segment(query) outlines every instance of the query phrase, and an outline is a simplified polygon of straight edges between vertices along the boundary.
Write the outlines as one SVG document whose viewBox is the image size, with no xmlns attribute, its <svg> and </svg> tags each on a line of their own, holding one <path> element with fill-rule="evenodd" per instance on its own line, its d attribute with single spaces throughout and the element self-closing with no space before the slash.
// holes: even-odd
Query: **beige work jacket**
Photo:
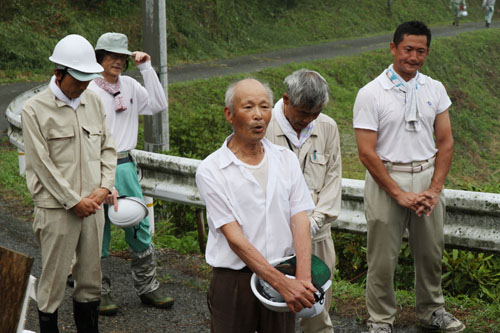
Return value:
<svg viewBox="0 0 500 333">
<path fill-rule="evenodd" d="M 55 97 L 51 90 L 48 88 L 31 98 L 24 104 L 22 112 L 22 125 L 25 150 L 27 184 L 35 205 L 44 208 L 61 208 L 70 209 L 98 188 L 103 187 L 109 190 L 113 189 L 117 158 L 113 140 L 107 128 L 104 107 L 96 94 L 88 90 L 84 91 L 81 97 L 80 104 L 76 111 Z"/>
<path fill-rule="evenodd" d="M 285 135 L 276 119 L 272 118 L 267 129 L 266 136 L 270 141 L 278 145 L 290 148 L 297 156 L 306 182 L 311 194 L 316 207 L 311 215 L 315 220 L 321 224 L 327 223 L 336 219 L 340 213 L 341 201 L 341 182 L 342 178 L 341 161 L 341 155 L 339 133 L 336 122 L 327 115 L 320 114 L 311 135 L 304 143 L 301 148 L 297 148 L 292 144 L 288 145 Z"/>
</svg>

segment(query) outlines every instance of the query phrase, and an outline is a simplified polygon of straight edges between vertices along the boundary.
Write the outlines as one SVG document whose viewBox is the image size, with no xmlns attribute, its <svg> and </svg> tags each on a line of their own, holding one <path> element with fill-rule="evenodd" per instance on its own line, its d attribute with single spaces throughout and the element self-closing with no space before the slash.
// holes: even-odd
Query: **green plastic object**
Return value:
<svg viewBox="0 0 500 333">
<path fill-rule="evenodd" d="M 313 254 L 311 257 L 311 272 L 312 282 L 315 287 L 321 286 L 329 280 L 331 276 L 331 272 L 329 268 L 320 258 Z M 288 275 L 295 276 L 296 268 L 296 255 L 282 262 L 274 267 L 283 273 Z"/>
</svg>

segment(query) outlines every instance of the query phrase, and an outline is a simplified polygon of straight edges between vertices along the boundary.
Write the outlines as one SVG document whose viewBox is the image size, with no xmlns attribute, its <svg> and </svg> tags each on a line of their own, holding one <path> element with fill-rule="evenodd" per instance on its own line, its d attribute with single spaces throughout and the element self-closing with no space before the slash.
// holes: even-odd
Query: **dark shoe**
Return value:
<svg viewBox="0 0 500 333">
<path fill-rule="evenodd" d="M 98 313 L 99 301 L 84 303 L 77 302 L 73 299 L 73 309 L 75 322 L 77 330 L 77 333 L 99 333 L 98 326 Z"/>
<path fill-rule="evenodd" d="M 170 308 L 174 303 L 174 299 L 171 297 L 165 296 L 161 294 L 160 288 L 159 288 L 154 291 L 145 294 L 139 295 L 140 298 L 143 304 L 150 305 L 154 307 L 161 308 Z"/>
<path fill-rule="evenodd" d="M 115 315 L 118 309 L 118 306 L 114 301 L 111 296 L 111 294 L 107 293 L 109 294 L 102 295 L 100 300 L 100 304 L 98 310 L 99 314 L 102 315 Z"/>
<path fill-rule="evenodd" d="M 66 283 L 68 287 L 73 288 L 74 288 L 74 281 L 72 275 L 73 274 L 69 274 L 67 278 L 67 279 Z"/>
<path fill-rule="evenodd" d="M 43 333 L 59 333 L 58 326 L 58 313 L 57 309 L 54 313 L 45 313 L 38 310 L 39 320 L 40 332 Z"/>
</svg>

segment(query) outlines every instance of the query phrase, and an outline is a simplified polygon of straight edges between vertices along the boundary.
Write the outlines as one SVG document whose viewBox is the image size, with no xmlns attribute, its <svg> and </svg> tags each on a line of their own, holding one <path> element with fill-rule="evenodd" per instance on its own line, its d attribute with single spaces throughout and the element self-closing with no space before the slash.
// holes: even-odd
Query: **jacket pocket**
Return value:
<svg viewBox="0 0 500 333">
<path fill-rule="evenodd" d="M 320 191 L 323 186 L 325 179 L 325 175 L 327 168 L 327 164 L 329 156 L 328 154 L 310 153 L 307 159 L 308 160 L 305 166 L 304 175 L 307 184 L 310 190 L 313 190 L 316 194 Z"/>
<path fill-rule="evenodd" d="M 77 153 L 74 148 L 75 140 L 75 133 L 73 127 L 62 127 L 60 128 L 51 128 L 47 133 L 46 138 L 49 152 L 53 162 L 56 166 L 60 166 L 64 165 L 69 162 L 75 161 L 76 155 Z"/>
<path fill-rule="evenodd" d="M 101 141 L 103 133 L 101 128 L 97 128 L 94 126 L 82 125 L 82 146 L 85 150 L 84 158 L 86 158 L 90 161 L 100 160 L 101 152 Z"/>
</svg>

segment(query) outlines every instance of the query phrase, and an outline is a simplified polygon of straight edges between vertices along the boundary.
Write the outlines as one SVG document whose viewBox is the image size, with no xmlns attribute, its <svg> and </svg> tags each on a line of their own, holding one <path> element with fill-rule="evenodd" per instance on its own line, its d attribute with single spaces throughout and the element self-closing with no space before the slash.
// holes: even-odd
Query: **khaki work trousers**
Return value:
<svg viewBox="0 0 500 333">
<path fill-rule="evenodd" d="M 80 303 L 85 303 L 99 300 L 101 295 L 101 271 L 100 260 L 104 221 L 103 209 L 86 218 L 79 218 L 71 210 L 59 209 L 50 209 L 35 207 L 35 216 L 33 224 L 33 228 L 36 240 L 41 250 L 42 272 L 39 280 L 37 294 L 39 310 L 46 313 L 54 313 L 59 307 L 64 297 L 67 276 L 75 254 L 75 260 L 72 273 L 75 282 L 73 299 Z"/>
<path fill-rule="evenodd" d="M 443 228 L 445 216 L 445 202 L 444 193 L 441 193 L 438 203 L 429 217 L 425 216 L 418 217 L 414 212 L 397 204 L 385 191 L 381 189 L 367 171 L 365 186 L 365 211 L 368 232 L 367 249 L 368 272 L 366 287 L 366 303 L 370 317 L 368 322 L 393 324 L 396 313 L 396 302 L 394 290 L 394 274 L 397 263 L 403 236 L 407 228 L 408 232 L 410 249 L 414 261 L 415 275 L 416 312 L 419 320 L 425 323 L 429 323 L 433 312 L 444 307 L 444 300 L 441 287 L 442 261 L 444 242 Z M 409 192 L 420 193 L 429 187 L 434 170 L 433 166 L 418 173 L 389 171 L 390 175 L 403 190 Z"/>
<path fill-rule="evenodd" d="M 312 253 L 324 261 L 330 269 L 332 275 L 330 279 L 334 278 L 333 277 L 335 267 L 336 257 L 334 245 L 331 233 L 331 222 L 324 224 L 312 240 Z M 329 333 L 333 332 L 333 325 L 330 318 L 329 311 L 332 299 L 332 286 L 329 289 L 325 291 L 325 303 L 323 311 L 318 315 L 312 318 L 300 319 L 300 326 L 303 332 L 308 333 Z"/>
</svg>

